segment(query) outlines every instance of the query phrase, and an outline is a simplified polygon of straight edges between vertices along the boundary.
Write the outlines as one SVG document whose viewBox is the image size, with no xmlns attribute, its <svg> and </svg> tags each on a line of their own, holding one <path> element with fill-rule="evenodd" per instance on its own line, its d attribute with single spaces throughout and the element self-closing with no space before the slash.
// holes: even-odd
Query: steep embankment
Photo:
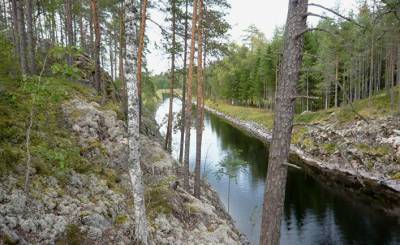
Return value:
<svg viewBox="0 0 400 245">
<path fill-rule="evenodd" d="M 1 174 L 0 191 L 0 243 L 69 244 L 73 243 L 98 244 L 132 244 L 134 232 L 133 205 L 130 193 L 130 183 L 126 171 L 127 145 L 125 126 L 116 112 L 106 108 L 119 108 L 115 103 L 102 106 L 94 102 L 97 98 L 91 89 L 68 81 L 44 77 L 40 90 L 36 90 L 36 81 L 7 81 L 0 91 L 1 122 L 0 159 Z M 215 192 L 207 185 L 202 186 L 204 195 L 199 201 L 179 187 L 175 189 L 170 185 L 180 179 L 177 162 L 163 150 L 157 141 L 157 128 L 146 118 L 142 132 L 146 134 L 141 137 L 142 164 L 144 176 L 147 213 L 151 238 L 155 244 L 214 244 L 218 243 L 231 244 L 238 244 L 242 238 L 223 208 Z M 34 110 L 30 146 L 31 159 L 29 171 L 28 191 L 24 191 L 27 156 L 25 142 L 26 128 L 30 119 L 29 114 L 31 105 L 29 97 L 33 94 L 37 96 Z"/>
<path fill-rule="evenodd" d="M 348 111 L 331 110 L 327 112 L 319 112 L 314 114 L 309 112 L 296 117 L 295 121 L 297 125 L 294 129 L 291 150 L 291 158 L 293 163 L 299 164 L 320 177 L 326 182 L 329 178 L 333 184 L 341 185 L 363 195 L 368 201 L 389 212 L 399 214 L 400 196 L 400 182 L 399 178 L 400 170 L 400 117 L 395 115 L 381 115 L 377 114 L 366 122 L 354 116 Z M 209 102 L 206 109 L 212 113 L 268 143 L 271 141 L 272 113 L 259 109 L 234 106 Z M 378 102 L 374 101 L 376 107 Z"/>
</svg>

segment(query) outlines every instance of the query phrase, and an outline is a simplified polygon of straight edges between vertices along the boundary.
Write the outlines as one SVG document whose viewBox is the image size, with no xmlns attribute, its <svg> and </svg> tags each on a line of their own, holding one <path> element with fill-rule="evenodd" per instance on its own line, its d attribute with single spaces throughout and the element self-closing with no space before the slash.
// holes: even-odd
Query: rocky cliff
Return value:
<svg viewBox="0 0 400 245">
<path fill-rule="evenodd" d="M 56 172 L 43 175 L 33 167 L 29 191 L 24 193 L 21 182 L 22 169 L 1 177 L 0 188 L 0 240 L 4 243 L 33 244 L 132 244 L 134 231 L 133 208 L 132 198 L 129 193 L 130 183 L 126 173 L 127 143 L 125 124 L 117 118 L 117 113 L 111 110 L 106 110 L 96 103 L 83 100 L 76 97 L 62 104 L 61 111 L 62 122 L 59 126 L 64 127 L 70 132 L 80 150 L 79 154 L 89 162 L 88 170 L 82 171 L 70 169 L 60 177 Z M 157 128 L 149 123 L 145 123 L 141 137 L 142 166 L 144 174 L 146 205 L 151 239 L 154 244 L 237 244 L 244 243 L 244 239 L 236 229 L 230 217 L 225 211 L 216 193 L 205 183 L 202 188 L 204 195 L 199 200 L 176 185 L 180 180 L 179 165 L 170 155 L 165 152 L 157 141 Z"/>
</svg>

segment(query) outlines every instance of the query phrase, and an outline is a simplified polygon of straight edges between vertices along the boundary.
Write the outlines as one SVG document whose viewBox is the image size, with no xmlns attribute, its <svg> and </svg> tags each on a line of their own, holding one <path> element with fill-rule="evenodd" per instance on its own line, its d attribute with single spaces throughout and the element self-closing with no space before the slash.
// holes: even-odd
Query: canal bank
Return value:
<svg viewBox="0 0 400 245">
<path fill-rule="evenodd" d="M 349 192 L 343 192 L 344 188 L 335 188 L 326 184 L 326 180 L 319 181 L 317 177 L 323 178 L 323 174 L 314 174 L 305 168 L 289 168 L 284 209 L 284 214 L 282 218 L 281 237 L 280 244 L 396 244 L 400 243 L 400 224 L 398 218 L 386 214 L 367 205 L 356 195 L 349 195 Z M 202 176 L 217 193 L 225 208 L 233 219 L 236 227 L 244 234 L 252 244 L 258 244 L 260 233 L 262 207 L 265 188 L 265 177 L 267 173 L 268 146 L 265 142 L 221 118 L 206 111 L 205 115 L 202 151 Z M 167 97 L 156 112 L 156 120 L 160 125 L 164 121 L 168 112 L 169 101 Z M 192 127 L 191 134 L 190 158 L 189 163 L 192 171 L 195 163 L 195 129 Z M 172 155 L 176 158 L 179 152 L 180 131 L 174 131 L 172 146 Z M 174 114 L 179 114 L 181 106 L 180 99 L 174 99 Z M 164 123 L 160 128 L 161 134 L 165 133 L 166 126 Z"/>
<path fill-rule="evenodd" d="M 353 193 L 362 199 L 371 206 L 375 208 L 380 209 L 392 215 L 400 216 L 400 181 L 391 179 L 377 172 L 372 173 L 367 171 L 358 170 L 350 164 L 346 165 L 337 163 L 331 163 L 322 161 L 308 153 L 296 145 L 292 144 L 291 146 L 290 163 L 298 166 L 304 168 L 304 171 L 308 172 L 323 184 L 340 189 L 345 187 L 345 191 Z M 204 106 L 206 111 L 215 115 L 229 123 L 235 127 L 245 131 L 246 133 L 259 139 L 265 143 L 270 144 L 272 137 L 272 132 L 256 122 L 243 120 L 233 117 L 208 106 Z M 340 159 L 343 161 L 348 161 L 348 159 Z"/>
</svg>

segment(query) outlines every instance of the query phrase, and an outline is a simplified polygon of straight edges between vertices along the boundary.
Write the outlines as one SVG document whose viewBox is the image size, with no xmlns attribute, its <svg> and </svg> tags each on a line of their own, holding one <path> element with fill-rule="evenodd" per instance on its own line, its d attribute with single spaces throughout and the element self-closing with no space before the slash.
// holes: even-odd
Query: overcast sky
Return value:
<svg viewBox="0 0 400 245">
<path fill-rule="evenodd" d="M 243 32 L 247 27 L 253 24 L 265 34 L 267 38 L 271 38 L 276 27 L 284 25 L 286 20 L 288 4 L 288 0 L 227 0 L 232 5 L 227 18 L 232 27 L 230 33 L 230 40 L 241 43 Z M 155 43 L 159 44 L 162 37 L 159 28 L 152 23 L 148 22 L 147 33 L 150 39 L 149 48 L 150 52 L 147 56 L 148 66 L 149 70 L 156 74 L 168 70 L 170 62 L 169 63 L 168 57 L 163 50 L 157 49 Z M 358 0 L 310 0 L 310 2 L 320 4 L 332 8 L 339 7 L 341 14 L 347 14 L 349 10 L 356 10 Z M 156 10 L 151 10 L 150 13 L 151 18 L 157 22 L 165 26 L 164 20 L 164 16 Z M 315 24 L 318 20 L 317 18 L 313 17 L 308 20 L 309 25 Z M 315 13 L 323 13 L 318 9 L 314 7 L 309 10 Z"/>
</svg>

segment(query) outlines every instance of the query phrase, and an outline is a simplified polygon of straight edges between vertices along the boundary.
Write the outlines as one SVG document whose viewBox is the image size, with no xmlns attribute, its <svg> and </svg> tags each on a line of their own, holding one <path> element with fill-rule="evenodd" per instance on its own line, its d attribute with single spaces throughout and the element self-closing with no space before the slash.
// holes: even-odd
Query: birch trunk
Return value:
<svg viewBox="0 0 400 245">
<path fill-rule="evenodd" d="M 201 184 L 200 178 L 201 170 L 201 152 L 203 127 L 204 109 L 204 86 L 203 61 L 202 63 L 203 55 L 202 51 L 203 43 L 203 29 L 202 25 L 203 11 L 203 0 L 199 0 L 198 28 L 198 33 L 197 31 L 198 39 L 198 53 L 197 76 L 197 112 L 196 145 L 196 149 L 195 172 L 194 191 L 194 195 L 196 198 L 200 198 Z"/>
<path fill-rule="evenodd" d="M 187 85 L 185 111 L 186 109 L 185 116 L 185 133 L 186 131 L 185 140 L 185 146 L 184 153 L 185 151 L 184 160 L 184 188 L 189 191 L 189 165 L 190 143 L 190 134 L 192 115 L 192 91 L 193 69 L 194 65 L 195 45 L 195 38 L 196 30 L 197 14 L 198 0 L 194 0 L 193 7 L 192 25 L 191 34 L 191 47 L 190 51 L 189 64 L 187 80 Z"/>
<path fill-rule="evenodd" d="M 139 82 L 136 75 L 137 70 L 135 70 L 136 66 L 134 57 L 137 55 L 135 19 L 135 0 L 127 0 L 125 3 L 125 22 L 126 48 L 127 50 L 125 62 L 125 69 L 126 85 L 128 97 L 128 136 L 129 154 L 128 165 L 130 178 L 132 186 L 132 191 L 134 204 L 135 226 L 135 238 L 138 243 L 144 244 L 148 244 L 147 220 L 146 216 L 144 194 L 144 187 L 142 181 L 142 173 L 140 163 L 139 120 L 139 90 L 138 88 Z"/>
<path fill-rule="evenodd" d="M 302 59 L 304 40 L 304 36 L 296 35 L 306 29 L 306 17 L 308 0 L 289 0 L 289 5 L 285 33 L 285 40 L 284 44 L 282 66 L 276 103 L 274 124 L 272 140 L 269 156 L 269 160 L 264 199 L 264 204 L 262 220 L 260 244 L 267 245 L 274 245 L 279 244 L 280 238 L 280 230 L 284 204 L 287 173 L 287 163 L 289 154 L 295 104 L 296 86 L 299 76 Z"/>
</svg>

